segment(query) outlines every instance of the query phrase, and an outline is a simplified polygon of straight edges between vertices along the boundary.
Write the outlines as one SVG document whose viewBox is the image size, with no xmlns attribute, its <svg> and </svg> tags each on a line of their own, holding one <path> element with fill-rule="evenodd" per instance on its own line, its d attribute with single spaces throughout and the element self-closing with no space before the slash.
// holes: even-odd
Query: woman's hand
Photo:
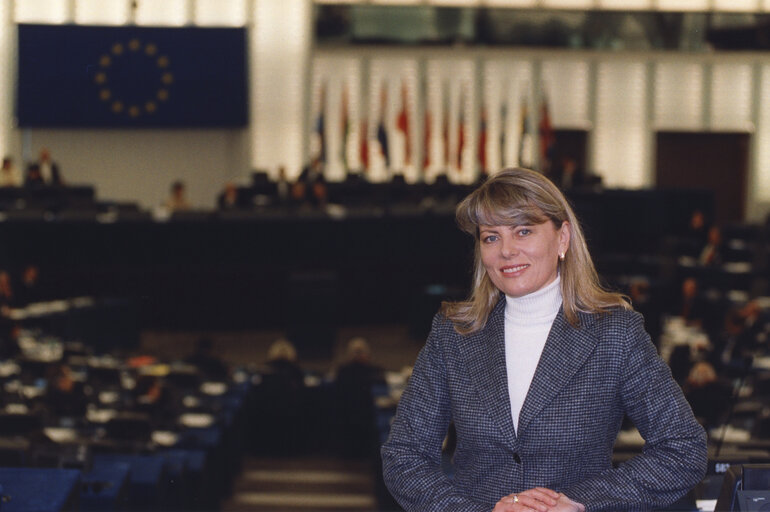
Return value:
<svg viewBox="0 0 770 512">
<path fill-rule="evenodd" d="M 549 509 L 549 512 L 585 512 L 585 506 L 582 504 L 574 501 L 569 498 L 564 494 L 560 494 L 560 496 L 557 501 L 557 505 Z"/>
<path fill-rule="evenodd" d="M 547 512 L 550 510 L 571 510 L 569 509 L 552 509 L 560 505 L 559 501 L 563 495 L 555 491 L 542 487 L 538 487 L 521 492 L 509 495 L 499 499 L 492 512 Z"/>
</svg>

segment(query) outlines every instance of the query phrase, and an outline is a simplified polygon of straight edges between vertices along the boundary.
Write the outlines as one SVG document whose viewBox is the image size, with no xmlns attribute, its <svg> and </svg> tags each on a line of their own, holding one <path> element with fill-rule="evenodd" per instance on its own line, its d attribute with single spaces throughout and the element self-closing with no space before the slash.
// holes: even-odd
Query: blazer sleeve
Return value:
<svg viewBox="0 0 770 512">
<path fill-rule="evenodd" d="M 680 388 L 675 382 L 667 365 L 659 356 L 644 329 L 642 316 L 636 313 L 629 313 L 625 333 L 626 361 L 620 391 L 620 397 L 624 411 L 634 423 L 645 441 L 642 453 L 617 467 L 585 480 L 564 491 L 567 496 L 586 505 L 587 511 L 608 510 L 644 510 L 672 503 L 684 495 L 704 478 L 707 466 L 707 448 L 705 431 L 697 422 Z"/>
<path fill-rule="evenodd" d="M 425 345 L 418 356 L 408 385 L 400 400 L 390 434 L 381 451 L 385 484 L 398 503 L 407 511 L 455 511 L 460 512 L 489 511 L 491 508 L 464 495 L 441 470 L 441 449 L 451 418 L 451 408 L 444 356 L 441 349 L 441 339 L 452 328 L 437 316 Z"/>
</svg>

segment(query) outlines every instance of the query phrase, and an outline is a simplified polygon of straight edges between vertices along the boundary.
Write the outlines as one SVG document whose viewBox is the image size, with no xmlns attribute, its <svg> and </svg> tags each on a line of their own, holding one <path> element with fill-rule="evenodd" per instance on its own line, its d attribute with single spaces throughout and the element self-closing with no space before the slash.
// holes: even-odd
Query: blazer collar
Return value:
<svg viewBox="0 0 770 512">
<path fill-rule="evenodd" d="M 512 448 L 515 440 L 514 426 L 512 421 L 505 360 L 504 316 L 505 300 L 503 294 L 490 315 L 484 328 L 464 338 L 460 346 L 461 353 L 465 359 L 471 381 L 475 383 L 476 389 L 483 407 L 488 411 Z"/>
<path fill-rule="evenodd" d="M 529 424 L 546 405 L 550 403 L 569 382 L 593 352 L 598 341 L 593 329 L 594 317 L 589 314 L 579 314 L 580 325 L 577 329 L 567 321 L 562 307 L 553 322 L 531 384 L 520 413 L 518 434 L 520 438 Z"/>
<path fill-rule="evenodd" d="M 512 447 L 532 420 L 559 392 L 570 380 L 593 351 L 596 344 L 596 338 L 591 327 L 593 323 L 592 315 L 580 314 L 580 328 L 575 328 L 567 322 L 562 308 L 557 315 L 550 331 L 520 415 L 518 433 L 514 427 L 512 419 L 505 358 L 504 294 L 493 310 L 484 328 L 464 338 L 459 350 L 465 359 L 471 379 L 475 383 L 480 400 Z"/>
</svg>

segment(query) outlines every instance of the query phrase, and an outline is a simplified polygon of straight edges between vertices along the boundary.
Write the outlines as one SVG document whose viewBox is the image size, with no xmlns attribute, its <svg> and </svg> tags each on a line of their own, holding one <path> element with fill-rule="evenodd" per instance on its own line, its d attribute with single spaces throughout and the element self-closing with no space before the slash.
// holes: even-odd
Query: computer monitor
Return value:
<svg viewBox="0 0 770 512">
<path fill-rule="evenodd" d="M 727 469 L 714 510 L 716 512 L 753 511 L 770 511 L 770 464 L 734 464 Z"/>
<path fill-rule="evenodd" d="M 741 489 L 749 491 L 766 491 L 770 492 L 770 464 L 744 464 L 743 467 Z"/>
<path fill-rule="evenodd" d="M 741 488 L 742 474 L 742 465 L 732 465 L 726 471 L 719 496 L 717 500 L 714 512 L 732 512 L 739 509 L 736 501 L 737 495 L 737 490 Z"/>
</svg>

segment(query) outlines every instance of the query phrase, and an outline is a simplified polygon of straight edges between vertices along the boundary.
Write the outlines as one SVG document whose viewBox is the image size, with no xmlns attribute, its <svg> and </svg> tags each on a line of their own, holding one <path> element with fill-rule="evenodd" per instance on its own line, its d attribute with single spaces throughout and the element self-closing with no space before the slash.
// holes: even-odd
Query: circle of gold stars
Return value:
<svg viewBox="0 0 770 512">
<path fill-rule="evenodd" d="M 101 101 L 106 103 L 114 114 L 119 115 L 125 114 L 132 118 L 137 118 L 141 116 L 156 113 L 160 103 L 169 100 L 169 88 L 174 81 L 174 77 L 169 68 L 170 62 L 168 57 L 159 53 L 157 46 L 153 43 L 142 43 L 139 39 L 133 38 L 126 44 L 118 42 L 112 45 L 109 52 L 100 56 L 98 70 L 94 76 L 94 83 L 99 87 L 98 96 Z M 161 73 L 154 96 L 146 99 L 144 103 L 128 104 L 122 98 L 116 97 L 110 85 L 110 71 L 123 54 L 142 52 L 146 58 L 154 62 L 155 66 Z"/>
</svg>

